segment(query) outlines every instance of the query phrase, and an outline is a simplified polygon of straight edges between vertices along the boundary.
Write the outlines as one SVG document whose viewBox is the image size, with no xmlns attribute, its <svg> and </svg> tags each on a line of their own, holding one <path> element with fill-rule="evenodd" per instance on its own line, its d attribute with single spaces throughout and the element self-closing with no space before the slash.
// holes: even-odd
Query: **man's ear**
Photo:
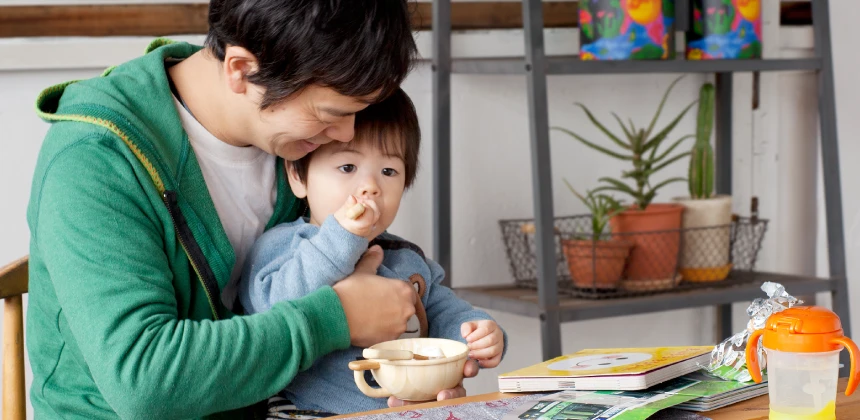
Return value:
<svg viewBox="0 0 860 420">
<path fill-rule="evenodd" d="M 302 199 L 307 198 L 307 188 L 305 184 L 301 181 L 297 172 L 294 166 L 288 163 L 286 164 L 287 170 L 288 182 L 293 193 L 297 198 Z"/>
<path fill-rule="evenodd" d="M 258 62 L 255 56 L 245 48 L 237 46 L 228 46 L 225 50 L 225 56 L 223 62 L 223 73 L 230 89 L 237 94 L 245 94 L 249 86 L 248 75 L 255 73 L 258 69 Z"/>
</svg>

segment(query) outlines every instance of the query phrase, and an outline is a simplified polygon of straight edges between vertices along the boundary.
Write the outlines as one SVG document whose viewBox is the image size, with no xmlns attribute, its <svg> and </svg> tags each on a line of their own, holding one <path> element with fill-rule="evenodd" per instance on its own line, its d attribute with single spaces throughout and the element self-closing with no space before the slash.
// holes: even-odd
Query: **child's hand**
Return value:
<svg viewBox="0 0 860 420">
<path fill-rule="evenodd" d="M 494 321 L 486 320 L 474 321 L 466 322 L 461 325 L 461 335 L 465 338 L 470 349 L 469 357 L 478 361 L 480 366 L 486 368 L 492 368 L 499 365 L 504 348 L 504 336 L 502 331 Z"/>
<path fill-rule="evenodd" d="M 379 212 L 375 203 L 371 200 L 363 200 L 360 204 L 354 196 L 350 195 L 344 204 L 334 215 L 335 218 L 342 227 L 353 234 L 370 239 L 375 226 L 379 218 Z"/>
</svg>

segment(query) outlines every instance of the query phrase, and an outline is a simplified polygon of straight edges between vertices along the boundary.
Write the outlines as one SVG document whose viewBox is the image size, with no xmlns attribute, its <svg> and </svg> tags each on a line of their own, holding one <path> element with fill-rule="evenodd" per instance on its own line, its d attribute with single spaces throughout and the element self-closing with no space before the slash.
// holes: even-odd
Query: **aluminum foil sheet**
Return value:
<svg viewBox="0 0 860 420">
<path fill-rule="evenodd" d="M 803 303 L 803 302 L 787 293 L 784 287 L 780 283 L 766 282 L 760 288 L 767 294 L 768 298 L 757 298 L 751 303 L 747 310 L 750 319 L 745 329 L 720 343 L 712 351 L 710 364 L 705 368 L 711 373 L 723 379 L 743 382 L 752 381 L 745 363 L 745 351 L 748 339 L 753 331 L 764 328 L 768 317 L 773 314 Z M 758 354 L 761 368 L 766 369 L 766 358 L 762 346 L 758 345 Z"/>
</svg>

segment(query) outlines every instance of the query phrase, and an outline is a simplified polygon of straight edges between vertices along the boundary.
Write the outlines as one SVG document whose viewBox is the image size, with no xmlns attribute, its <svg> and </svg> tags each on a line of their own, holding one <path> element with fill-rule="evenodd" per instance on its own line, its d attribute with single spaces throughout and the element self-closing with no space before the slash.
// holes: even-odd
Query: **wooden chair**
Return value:
<svg viewBox="0 0 860 420">
<path fill-rule="evenodd" d="M 4 300 L 3 330 L 2 405 L 2 420 L 24 420 L 26 416 L 24 346 L 23 315 L 23 294 L 28 293 L 28 257 L 24 257 L 0 269 L 0 300 Z"/>
</svg>

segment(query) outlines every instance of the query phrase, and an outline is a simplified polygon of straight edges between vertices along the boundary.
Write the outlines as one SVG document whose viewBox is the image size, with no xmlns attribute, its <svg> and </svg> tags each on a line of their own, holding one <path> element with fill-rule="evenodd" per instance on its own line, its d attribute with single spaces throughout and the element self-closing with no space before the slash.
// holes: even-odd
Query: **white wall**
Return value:
<svg viewBox="0 0 860 420">
<path fill-rule="evenodd" d="M 856 48 L 852 40 L 860 14 L 860 9 L 855 2 L 841 0 L 830 2 L 831 22 L 833 44 L 837 118 L 841 167 L 842 198 L 845 233 L 847 271 L 849 282 L 849 301 L 852 305 L 852 332 L 855 339 L 860 338 L 860 309 L 857 305 L 860 301 L 860 283 L 857 278 L 860 274 L 860 216 L 860 167 L 855 163 L 860 153 L 860 144 L 857 140 L 860 135 L 860 121 L 857 116 L 860 111 L 860 85 L 856 76 L 860 63 Z M 821 275 L 827 275 L 826 242 L 822 218 L 820 219 L 819 264 Z M 821 205 L 823 210 L 823 200 L 818 200 Z"/>
<path fill-rule="evenodd" d="M 525 79 L 521 76 L 455 76 L 452 81 L 454 284 L 460 286 L 511 282 L 497 223 L 498 219 L 528 217 L 532 214 Z M 35 157 L 47 126 L 32 113 L 33 100 L 42 87 L 65 80 L 98 75 L 105 66 L 140 54 L 147 39 L 71 40 L 0 40 L 0 198 L 0 261 L 9 261 L 27 253 L 28 233 L 24 218 Z M 786 119 L 816 122 L 803 108 L 778 107 L 779 90 L 796 88 L 809 74 L 762 75 L 763 83 L 770 83 L 770 97 L 756 113 L 749 110 L 749 75 L 736 75 L 735 152 L 736 211 L 746 212 L 749 195 L 756 194 L 763 198 L 763 217 L 780 220 L 777 189 L 780 172 L 792 169 L 778 167 L 780 143 L 791 139 L 791 134 L 762 129 Z M 572 102 L 583 101 L 601 118 L 607 118 L 612 110 L 641 124 L 647 123 L 660 96 L 674 76 L 666 75 L 550 77 L 550 124 L 575 128 L 588 138 L 601 139 Z M 713 314 L 711 308 L 703 308 L 563 324 L 563 350 L 567 352 L 587 347 L 713 344 Z M 836 61 L 842 151 L 844 196 L 850 275 L 858 272 L 852 258 L 860 244 L 860 197 L 855 192 L 857 175 L 849 157 L 858 155 L 852 138 L 860 129 L 850 116 L 857 107 L 859 85 L 851 78 L 859 62 L 854 54 L 849 31 L 859 14 L 845 2 L 833 5 Z M 431 101 L 429 66 L 424 62 L 406 81 L 405 87 L 418 109 L 426 141 L 421 157 L 423 165 L 415 188 L 408 194 L 392 230 L 431 250 L 431 175 L 430 171 Z M 623 165 L 578 146 L 567 137 L 551 133 L 555 210 L 558 215 L 582 212 L 582 205 L 560 186 L 562 176 L 583 188 L 591 187 L 599 176 L 617 174 Z M 496 374 L 540 361 L 538 320 L 493 312 L 493 316 L 506 328 L 511 339 L 507 358 L 500 367 L 466 383 L 470 393 L 487 392 L 496 389 Z M 455 37 L 455 55 L 516 55 L 522 53 L 522 36 L 519 30 Z M 676 89 L 661 119 L 662 124 L 694 98 L 706 75 L 689 75 Z M 784 269 L 778 233 L 770 230 L 760 268 L 772 270 Z M 576 35 L 570 30 L 547 31 L 547 49 L 550 54 L 576 50 Z M 677 134 L 693 132 L 694 118 L 690 114 L 676 130 Z M 684 185 L 676 185 L 662 192 L 661 199 L 684 193 Z M 418 40 L 426 57 L 429 50 L 429 35 L 421 33 Z M 741 328 L 744 304 L 737 304 L 735 329 Z M 768 53 L 777 55 L 792 53 L 773 42 Z M 676 164 L 666 175 L 685 175 L 684 164 Z M 59 50 L 68 53 L 63 59 L 52 59 Z"/>
</svg>

